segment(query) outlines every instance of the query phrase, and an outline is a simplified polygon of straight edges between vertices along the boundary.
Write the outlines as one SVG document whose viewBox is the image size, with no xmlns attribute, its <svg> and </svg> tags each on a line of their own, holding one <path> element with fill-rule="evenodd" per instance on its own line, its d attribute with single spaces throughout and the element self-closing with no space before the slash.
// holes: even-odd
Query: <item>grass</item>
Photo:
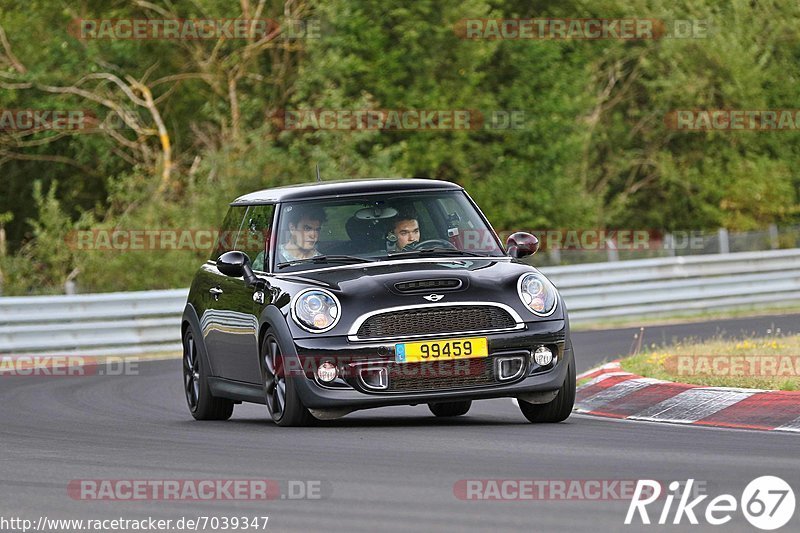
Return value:
<svg viewBox="0 0 800 533">
<path fill-rule="evenodd" d="M 800 390 L 800 335 L 777 335 L 733 341 L 718 338 L 703 342 L 686 341 L 671 346 L 659 348 L 652 344 L 640 354 L 621 359 L 621 366 L 623 370 L 642 376 L 699 385 L 791 391 Z"/>
</svg>

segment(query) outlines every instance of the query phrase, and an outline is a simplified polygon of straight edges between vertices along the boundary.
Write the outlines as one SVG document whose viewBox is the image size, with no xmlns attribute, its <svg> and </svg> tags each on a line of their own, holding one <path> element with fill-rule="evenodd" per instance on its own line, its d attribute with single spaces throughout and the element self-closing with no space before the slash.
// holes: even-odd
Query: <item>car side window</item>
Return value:
<svg viewBox="0 0 800 533">
<path fill-rule="evenodd" d="M 244 223 L 238 237 L 236 245 L 238 250 L 247 254 L 251 260 L 253 270 L 266 271 L 268 266 L 268 256 L 273 229 L 274 205 L 257 205 L 249 208 L 244 219 Z"/>
<path fill-rule="evenodd" d="M 216 244 L 210 258 L 211 261 L 215 261 L 223 254 L 229 251 L 235 250 L 236 241 L 246 213 L 247 208 L 243 206 L 237 206 L 235 207 L 230 207 L 223 221 L 218 233 Z"/>
<path fill-rule="evenodd" d="M 476 214 L 469 206 L 463 196 L 454 195 L 439 200 L 439 205 L 443 210 L 442 214 L 446 221 L 448 239 L 461 250 L 488 252 L 497 250 L 497 244 L 492 233 L 476 218 Z"/>
</svg>

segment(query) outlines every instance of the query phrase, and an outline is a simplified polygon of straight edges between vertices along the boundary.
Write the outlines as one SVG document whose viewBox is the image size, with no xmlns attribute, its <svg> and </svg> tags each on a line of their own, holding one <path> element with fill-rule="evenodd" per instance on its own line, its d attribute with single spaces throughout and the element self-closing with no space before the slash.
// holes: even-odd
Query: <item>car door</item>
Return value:
<svg viewBox="0 0 800 533">
<path fill-rule="evenodd" d="M 241 382 L 260 383 L 258 334 L 259 318 L 262 308 L 270 303 L 271 292 L 261 291 L 246 284 L 243 279 L 225 276 L 214 266 L 209 269 L 208 305 L 204 314 L 203 329 L 207 346 L 212 359 L 212 367 L 218 376 Z M 274 205 L 257 205 L 246 207 L 232 207 L 223 228 L 217 248 L 212 256 L 214 261 L 225 252 L 235 250 L 247 253 L 255 272 L 262 278 L 268 276 L 270 243 L 275 209 Z"/>
<path fill-rule="evenodd" d="M 225 304 L 227 327 L 222 338 L 222 345 L 227 372 L 226 377 L 238 381 L 256 383 L 260 382 L 258 331 L 260 313 L 264 306 L 270 303 L 271 292 L 267 290 L 259 290 L 246 284 L 243 278 L 227 278 L 221 282 Z M 248 208 L 236 240 L 235 249 L 247 254 L 251 261 L 251 265 L 258 276 L 266 279 L 269 267 L 269 245 L 274 215 L 274 205 L 256 205 Z"/>
<path fill-rule="evenodd" d="M 242 292 L 237 279 L 226 276 L 216 268 L 216 260 L 222 254 L 235 249 L 237 239 L 241 228 L 244 223 L 247 207 L 243 206 L 236 206 L 230 208 L 222 224 L 216 246 L 208 264 L 204 267 L 200 290 L 204 300 L 204 309 L 202 317 L 200 317 L 204 340 L 210 358 L 213 373 L 217 376 L 232 379 L 238 374 L 229 346 L 237 342 L 231 342 L 230 336 L 235 338 L 249 330 L 248 323 L 248 316 L 236 310 L 242 305 L 236 301 L 242 296 L 236 293 Z"/>
</svg>

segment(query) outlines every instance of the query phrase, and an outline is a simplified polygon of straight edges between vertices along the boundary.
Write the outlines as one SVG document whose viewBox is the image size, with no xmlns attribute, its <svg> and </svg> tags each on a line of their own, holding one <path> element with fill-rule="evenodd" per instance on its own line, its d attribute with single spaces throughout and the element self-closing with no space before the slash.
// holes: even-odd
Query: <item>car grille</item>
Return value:
<svg viewBox="0 0 800 533">
<path fill-rule="evenodd" d="M 477 358 L 458 361 L 447 361 L 432 363 L 392 364 L 389 368 L 389 375 L 388 388 L 384 392 L 417 392 L 431 390 L 447 390 L 489 385 L 497 383 L 494 366 L 490 358 Z"/>
<path fill-rule="evenodd" d="M 358 328 L 357 337 L 364 339 L 411 336 L 420 335 L 507 329 L 515 326 L 516 322 L 508 312 L 501 308 L 493 306 L 449 306 L 445 307 L 411 309 L 384 313 L 370 317 Z"/>
</svg>

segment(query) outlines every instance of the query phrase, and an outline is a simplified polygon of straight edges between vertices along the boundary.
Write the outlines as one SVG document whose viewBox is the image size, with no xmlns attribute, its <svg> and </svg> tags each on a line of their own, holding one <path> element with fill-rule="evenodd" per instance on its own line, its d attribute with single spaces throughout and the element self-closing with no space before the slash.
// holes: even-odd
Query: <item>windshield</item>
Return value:
<svg viewBox="0 0 800 533">
<path fill-rule="evenodd" d="M 320 264 L 342 264 L 418 257 L 503 256 L 504 252 L 499 245 L 494 233 L 462 191 L 438 191 L 421 193 L 387 193 L 344 199 L 339 198 L 285 203 L 280 208 L 278 237 L 275 253 L 276 268 L 278 272 L 312 268 L 318 268 Z"/>
</svg>

